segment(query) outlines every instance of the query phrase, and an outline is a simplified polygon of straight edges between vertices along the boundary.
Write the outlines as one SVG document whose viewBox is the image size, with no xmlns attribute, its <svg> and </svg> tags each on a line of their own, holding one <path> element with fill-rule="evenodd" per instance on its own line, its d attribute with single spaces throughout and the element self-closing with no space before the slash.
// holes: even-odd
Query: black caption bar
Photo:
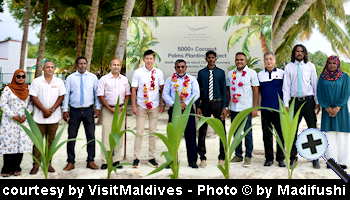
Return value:
<svg viewBox="0 0 350 200">
<path fill-rule="evenodd" d="M 298 199 L 303 198 L 312 199 L 350 199 L 350 186 L 339 180 L 279 180 L 251 179 L 247 180 L 235 179 L 228 180 L 220 179 L 212 180 L 208 179 L 200 180 L 190 180 L 186 179 L 176 180 L 122 179 L 100 180 L 65 179 L 63 180 L 52 179 L 48 180 L 39 180 L 4 180 L 0 181 L 0 199 L 56 199 L 91 199 L 95 198 L 118 199 L 128 199 L 132 198 L 145 199 L 181 199 L 188 198 L 223 199 L 234 199 L 238 198 L 243 199 Z"/>
</svg>

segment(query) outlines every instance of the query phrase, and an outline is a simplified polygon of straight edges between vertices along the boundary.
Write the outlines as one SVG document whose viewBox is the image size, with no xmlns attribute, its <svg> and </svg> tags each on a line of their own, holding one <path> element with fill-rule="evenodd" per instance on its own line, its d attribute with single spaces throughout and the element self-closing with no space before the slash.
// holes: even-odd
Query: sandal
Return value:
<svg viewBox="0 0 350 200">
<path fill-rule="evenodd" d="M 12 175 L 8 173 L 1 173 L 1 176 L 4 177 L 10 177 Z"/>
</svg>

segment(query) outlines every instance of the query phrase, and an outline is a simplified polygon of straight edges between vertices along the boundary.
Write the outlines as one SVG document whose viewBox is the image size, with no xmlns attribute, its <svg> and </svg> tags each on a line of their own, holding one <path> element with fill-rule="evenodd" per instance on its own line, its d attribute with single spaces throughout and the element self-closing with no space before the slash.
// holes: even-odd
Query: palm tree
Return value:
<svg viewBox="0 0 350 200">
<path fill-rule="evenodd" d="M 115 52 L 115 57 L 122 59 L 123 59 L 125 51 L 125 47 L 127 38 L 127 29 L 128 21 L 131 16 L 133 8 L 134 8 L 135 0 L 127 0 L 124 9 L 124 11 L 120 27 L 118 41 L 117 46 Z"/>
<path fill-rule="evenodd" d="M 41 64 L 41 60 L 44 58 L 45 50 L 45 45 L 46 41 L 45 40 L 47 27 L 48 19 L 49 4 L 49 0 L 44 0 L 44 5 L 42 11 L 42 22 L 41 26 L 40 35 L 39 47 L 38 56 L 36 61 L 36 65 L 35 78 L 41 75 L 42 68 Z"/>
<path fill-rule="evenodd" d="M 175 0 L 174 7 L 174 11 L 173 15 L 176 16 L 180 16 L 182 3 L 182 0 Z"/>
<path fill-rule="evenodd" d="M 213 16 L 226 16 L 227 14 L 227 9 L 229 4 L 229 0 L 217 0 L 216 6 L 214 11 Z"/>
<path fill-rule="evenodd" d="M 92 57 L 94 40 L 96 25 L 98 14 L 99 4 L 100 0 L 92 0 L 92 4 L 89 17 L 89 24 L 87 32 L 87 36 L 85 52 L 85 56 L 87 59 L 87 68 L 89 71 L 91 62 Z"/>
<path fill-rule="evenodd" d="M 24 69 L 25 65 L 26 51 L 28 39 L 29 27 L 29 21 L 31 14 L 31 0 L 26 0 L 25 3 L 25 11 L 23 19 L 23 32 L 21 46 L 20 64 L 20 69 Z"/>
<path fill-rule="evenodd" d="M 244 24 L 242 27 L 234 31 L 228 39 L 227 48 L 228 51 L 235 45 L 241 41 L 241 39 L 245 39 L 242 46 L 243 51 L 249 55 L 249 46 L 251 46 L 253 39 L 259 39 L 263 53 L 269 52 L 271 43 L 271 18 L 268 16 L 241 16 L 243 17 L 236 16 L 229 17 L 223 27 L 226 32 L 232 27 L 232 25 Z"/>
</svg>

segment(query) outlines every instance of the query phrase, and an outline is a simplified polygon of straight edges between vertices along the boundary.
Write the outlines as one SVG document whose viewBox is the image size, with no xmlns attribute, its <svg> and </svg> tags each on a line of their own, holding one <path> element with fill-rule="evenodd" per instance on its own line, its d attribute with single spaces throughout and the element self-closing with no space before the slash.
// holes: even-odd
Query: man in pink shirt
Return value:
<svg viewBox="0 0 350 200">
<path fill-rule="evenodd" d="M 130 96 L 130 86 L 127 78 L 120 73 L 121 69 L 121 61 L 116 58 L 111 60 L 110 66 L 111 72 L 101 77 L 98 84 L 97 95 L 100 101 L 103 106 L 101 119 L 102 123 L 102 141 L 105 145 L 107 150 L 109 150 L 109 134 L 111 130 L 113 119 L 113 114 L 115 110 L 121 108 L 128 100 Z M 119 166 L 120 162 L 123 158 L 122 156 L 123 138 L 125 137 L 122 137 L 116 151 L 112 152 L 114 153 L 113 158 L 116 162 L 113 163 L 113 166 L 118 166 L 118 168 L 122 168 L 122 166 Z M 106 169 L 107 165 L 105 160 L 102 155 L 102 159 L 105 163 L 101 165 L 101 169 Z M 119 105 L 117 108 L 115 107 L 117 102 L 119 96 Z"/>
</svg>

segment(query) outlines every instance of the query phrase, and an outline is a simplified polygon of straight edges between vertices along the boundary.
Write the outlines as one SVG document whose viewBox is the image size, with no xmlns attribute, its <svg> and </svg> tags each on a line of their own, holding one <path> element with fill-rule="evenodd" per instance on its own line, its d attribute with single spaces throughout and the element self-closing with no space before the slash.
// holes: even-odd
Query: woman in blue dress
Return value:
<svg viewBox="0 0 350 200">
<path fill-rule="evenodd" d="M 336 56 L 330 56 L 327 60 L 326 64 L 320 76 L 317 87 L 317 97 L 322 109 L 321 131 L 326 131 L 326 133 L 329 145 L 326 155 L 327 157 L 332 158 L 343 168 L 350 164 L 350 121 L 348 103 L 347 105 L 350 93 L 350 86 L 349 88 L 350 81 L 349 76 L 345 73 L 343 73 L 340 67 L 340 59 Z"/>
</svg>

